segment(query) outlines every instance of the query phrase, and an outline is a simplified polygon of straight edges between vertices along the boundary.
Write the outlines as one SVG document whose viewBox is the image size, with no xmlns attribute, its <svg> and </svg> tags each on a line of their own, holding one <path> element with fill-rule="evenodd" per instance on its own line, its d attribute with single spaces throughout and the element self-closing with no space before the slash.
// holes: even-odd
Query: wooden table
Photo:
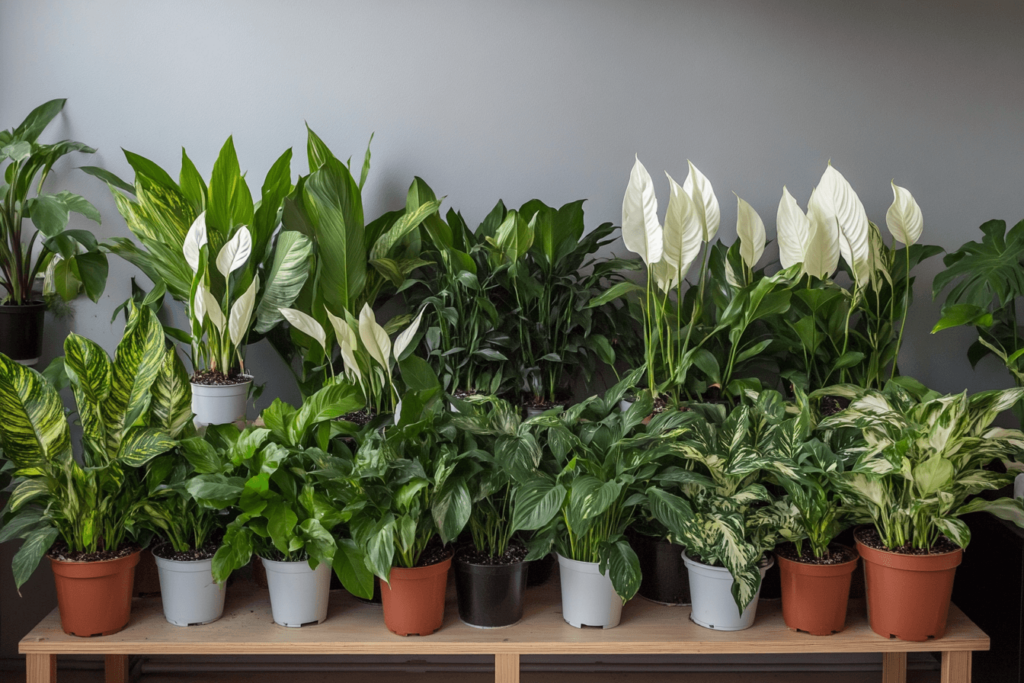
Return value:
<svg viewBox="0 0 1024 683">
<path fill-rule="evenodd" d="M 623 607 L 621 624 L 613 629 L 575 629 L 562 620 L 558 581 L 553 578 L 547 585 L 528 590 L 525 616 L 519 624 L 505 629 L 483 630 L 467 626 L 459 620 L 453 591 L 449 592 L 443 629 L 428 637 L 398 637 L 385 629 L 380 606 L 361 603 L 343 591 L 332 591 L 328 618 L 323 624 L 301 628 L 285 628 L 272 623 L 268 592 L 243 581 L 229 587 L 224 618 L 206 626 L 176 627 L 164 621 L 160 598 L 135 599 L 130 624 L 118 634 L 90 639 L 63 634 L 56 609 L 46 617 L 19 643 L 19 652 L 27 656 L 27 683 L 53 683 L 56 679 L 56 654 L 105 654 L 107 683 L 127 683 L 129 655 L 494 655 L 496 683 L 518 683 L 520 655 L 619 655 L 833 653 L 883 653 L 883 683 L 905 683 L 907 652 L 942 651 L 942 683 L 969 683 L 972 651 L 989 650 L 989 638 L 956 607 L 951 607 L 946 637 L 921 644 L 885 639 L 869 631 L 863 601 L 851 601 L 846 630 L 833 636 L 817 637 L 788 630 L 783 621 L 779 602 L 761 602 L 754 627 L 737 633 L 708 630 L 689 622 L 689 607 L 667 607 L 636 598 Z"/>
</svg>

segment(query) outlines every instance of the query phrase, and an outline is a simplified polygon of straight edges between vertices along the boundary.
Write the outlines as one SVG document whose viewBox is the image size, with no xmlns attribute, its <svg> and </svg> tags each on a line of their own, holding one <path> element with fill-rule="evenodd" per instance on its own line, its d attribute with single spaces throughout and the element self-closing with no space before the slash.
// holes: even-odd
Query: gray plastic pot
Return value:
<svg viewBox="0 0 1024 683">
<path fill-rule="evenodd" d="M 274 622 L 285 627 L 299 627 L 321 623 L 327 618 L 331 571 L 331 567 L 323 563 L 318 564 L 316 570 L 310 569 L 308 561 L 288 562 L 271 561 L 265 558 L 261 558 L 266 573 Z"/>
<path fill-rule="evenodd" d="M 248 391 L 252 381 L 251 377 L 247 382 L 228 385 L 208 385 L 192 383 L 192 410 L 195 415 L 195 420 L 198 426 L 206 425 L 229 424 L 245 420 Z"/>
<path fill-rule="evenodd" d="M 164 614 L 167 621 L 173 625 L 186 626 L 206 624 L 217 620 L 223 615 L 226 590 L 225 584 L 218 584 L 212 577 L 212 559 L 189 561 L 178 561 L 166 559 L 153 555 L 157 567 Z"/>
<path fill-rule="evenodd" d="M 621 617 L 622 601 L 615 591 L 609 576 L 600 574 L 599 563 L 593 563 L 576 561 L 557 555 L 560 569 L 563 619 L 569 624 L 577 628 L 587 626 L 608 629 L 618 625 Z"/>
<path fill-rule="evenodd" d="M 692 559 L 683 553 L 684 562 L 688 570 L 692 605 L 690 618 L 695 623 L 703 627 L 715 630 L 734 631 L 750 628 L 754 623 L 760 592 L 760 588 L 741 615 L 732 594 L 733 578 L 727 569 L 704 564 Z M 767 570 L 774 564 L 774 560 L 769 554 L 760 561 L 759 570 L 762 582 Z"/>
</svg>

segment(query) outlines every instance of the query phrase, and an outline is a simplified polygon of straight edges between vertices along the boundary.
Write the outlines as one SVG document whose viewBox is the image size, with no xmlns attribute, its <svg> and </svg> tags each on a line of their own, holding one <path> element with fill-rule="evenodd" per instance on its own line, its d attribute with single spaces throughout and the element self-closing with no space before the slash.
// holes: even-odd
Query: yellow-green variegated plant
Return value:
<svg viewBox="0 0 1024 683">
<path fill-rule="evenodd" d="M 894 198 L 885 219 L 894 241 L 887 247 L 877 226 L 870 221 L 856 192 L 842 174 L 829 164 L 810 197 L 806 214 L 785 187 L 777 212 L 777 233 L 781 267 L 798 269 L 801 280 L 793 289 L 792 306 L 771 332 L 788 347 L 778 355 L 782 379 L 806 389 L 816 389 L 838 381 L 878 389 L 898 373 L 898 358 L 913 290 L 912 270 L 918 263 L 941 252 L 939 247 L 918 244 L 923 230 L 922 211 L 909 191 L 892 183 Z M 834 278 L 840 268 L 846 272 L 851 286 L 841 286 Z"/>
<path fill-rule="evenodd" d="M 842 496 L 858 522 L 873 524 L 887 548 L 933 548 L 942 535 L 963 549 L 970 541 L 970 528 L 958 517 L 972 512 L 985 511 L 1024 527 L 1024 499 L 1003 498 L 992 500 L 974 496 L 983 492 L 997 490 L 1013 482 L 1015 474 L 1024 469 L 1024 433 L 990 426 L 995 417 L 1024 397 L 1023 388 L 944 396 L 932 392 L 910 391 L 891 381 L 882 392 L 844 384 L 823 389 L 815 394 L 851 398 L 850 407 L 821 421 L 819 431 L 836 433 L 846 445 L 836 452 L 850 464 L 839 480 Z M 985 467 L 998 459 L 1008 471 L 1002 472 Z"/>
<path fill-rule="evenodd" d="M 186 373 L 173 348 L 166 348 L 162 327 L 148 307 L 133 308 L 113 361 L 99 345 L 72 333 L 66 338 L 64 363 L 73 391 L 82 428 L 82 466 L 73 456 L 69 421 L 56 388 L 40 374 L 0 355 L 0 440 L 5 458 L 14 464 L 14 488 L 7 506 L 1 514 L 0 542 L 17 537 L 25 540 L 12 562 L 17 586 L 27 581 L 45 552 L 60 538 L 71 551 L 112 551 L 138 540 L 148 527 L 144 507 L 150 495 L 139 466 L 174 447 L 177 438 L 191 432 L 191 397 Z"/>
<path fill-rule="evenodd" d="M 670 541 L 683 545 L 691 558 L 707 564 L 727 568 L 734 579 L 732 594 L 741 614 L 759 590 L 761 578 L 758 566 L 765 552 L 772 550 L 781 538 L 795 538 L 796 511 L 785 501 L 777 501 L 762 483 L 769 475 L 794 479 L 800 477 L 793 458 L 809 432 L 807 414 L 789 416 L 780 393 L 768 390 L 762 392 L 755 404 L 737 406 L 726 418 L 724 406 L 695 406 L 695 419 L 686 424 L 688 429 L 673 447 L 682 463 L 663 468 L 652 478 L 656 484 L 647 489 L 647 507 L 651 515 L 668 529 Z"/>
<path fill-rule="evenodd" d="M 377 323 L 374 312 L 368 304 L 364 304 L 357 319 L 346 312 L 344 319 L 326 310 L 334 334 L 333 339 L 316 319 L 296 309 L 281 308 L 281 313 L 293 328 L 310 337 L 318 343 L 326 359 L 326 371 L 335 379 L 333 352 L 334 341 L 339 345 L 344 378 L 361 389 L 365 405 L 376 414 L 395 411 L 399 395 L 395 386 L 394 371 L 413 350 L 413 344 L 425 310 L 421 309 L 414 321 L 398 334 L 393 343 L 385 327 Z"/>
</svg>

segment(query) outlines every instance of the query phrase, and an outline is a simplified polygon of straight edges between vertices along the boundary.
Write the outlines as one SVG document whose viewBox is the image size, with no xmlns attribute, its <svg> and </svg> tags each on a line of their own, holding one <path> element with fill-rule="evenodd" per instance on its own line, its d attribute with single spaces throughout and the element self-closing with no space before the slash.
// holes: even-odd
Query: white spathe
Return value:
<svg viewBox="0 0 1024 683">
<path fill-rule="evenodd" d="M 887 212 L 886 217 L 887 228 L 896 240 L 908 246 L 915 244 L 920 238 L 923 231 L 923 216 L 920 208 L 910 191 L 891 182 L 894 200 Z"/>
<path fill-rule="evenodd" d="M 190 227 L 182 247 L 183 254 L 188 264 L 194 273 L 198 272 L 201 248 L 207 244 L 207 230 L 204 211 L 198 216 Z"/>
<path fill-rule="evenodd" d="M 251 236 L 246 226 L 241 226 L 234 235 L 221 249 L 216 260 L 216 265 L 220 273 L 226 278 L 234 271 L 244 265 L 248 259 L 251 252 L 252 244 Z"/>
<path fill-rule="evenodd" d="M 766 232 L 764 224 L 759 215 L 750 204 L 737 195 L 737 234 L 740 241 L 740 255 L 748 269 L 753 269 L 764 253 L 766 242 Z"/>
<path fill-rule="evenodd" d="M 637 157 L 633 166 L 623 201 L 621 230 L 624 244 L 630 251 L 639 255 L 646 265 L 650 266 L 662 260 L 663 252 L 663 232 L 657 216 L 657 202 L 651 177 Z"/>
<path fill-rule="evenodd" d="M 683 184 L 682 188 L 691 198 L 695 206 L 702 224 L 703 240 L 708 243 L 716 236 L 720 223 L 720 207 L 711 182 L 688 160 L 689 173 Z"/>
</svg>

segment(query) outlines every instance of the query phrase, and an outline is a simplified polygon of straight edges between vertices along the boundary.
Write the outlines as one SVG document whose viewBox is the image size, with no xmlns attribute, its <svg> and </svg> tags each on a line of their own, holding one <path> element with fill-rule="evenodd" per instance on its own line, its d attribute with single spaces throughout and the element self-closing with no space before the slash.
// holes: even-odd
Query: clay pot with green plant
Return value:
<svg viewBox="0 0 1024 683">
<path fill-rule="evenodd" d="M 1024 388 L 942 396 L 904 378 L 880 392 L 847 385 L 822 389 L 818 394 L 850 398 L 850 407 L 821 421 L 818 429 L 843 431 L 852 436 L 837 454 L 851 463 L 838 480 L 843 499 L 855 521 L 866 524 L 855 532 L 858 551 L 864 561 L 870 628 L 881 635 L 915 642 L 943 636 L 956 569 L 971 537 L 969 527 L 958 517 L 983 510 L 1024 527 L 1024 500 L 1007 498 L 989 499 L 972 496 L 1008 486 L 1023 466 L 1013 459 L 1019 455 L 1022 432 L 989 427 L 997 415 L 1024 398 Z M 1002 472 L 986 467 L 997 460 L 1009 471 Z"/>
<path fill-rule="evenodd" d="M 71 333 L 66 340 L 63 366 L 74 395 L 83 430 L 81 467 L 72 455 L 70 425 L 56 388 L 38 373 L 0 354 L 0 399 L 7 408 L 0 423 L 0 442 L 4 458 L 13 464 L 14 488 L 3 515 L 0 542 L 19 537 L 24 540 L 12 563 L 16 587 L 23 585 L 46 554 L 54 570 L 62 628 L 69 634 L 86 637 L 113 633 L 126 626 L 130 613 L 134 570 L 143 544 L 147 543 L 145 507 L 153 496 L 143 465 L 175 447 L 171 433 L 190 416 L 188 388 L 177 381 L 181 363 L 172 349 L 166 349 L 162 327 L 148 308 L 133 309 L 112 362 L 100 345 Z"/>
</svg>

